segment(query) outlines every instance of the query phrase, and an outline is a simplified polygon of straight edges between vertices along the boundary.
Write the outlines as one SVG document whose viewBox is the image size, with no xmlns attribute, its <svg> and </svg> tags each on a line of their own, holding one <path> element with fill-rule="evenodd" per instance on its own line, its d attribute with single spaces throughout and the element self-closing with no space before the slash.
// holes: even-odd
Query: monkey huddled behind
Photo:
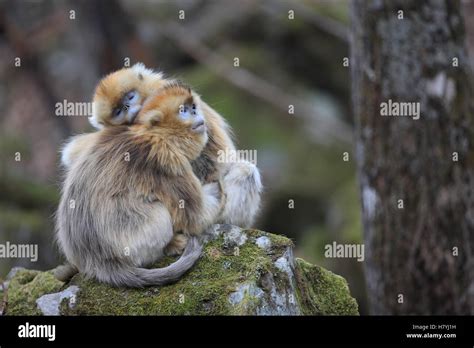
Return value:
<svg viewBox="0 0 474 348">
<path fill-rule="evenodd" d="M 57 214 L 57 235 L 59 244 L 69 263 L 87 276 L 112 285 L 135 287 L 164 284 L 175 281 L 190 268 L 199 257 L 202 248 L 195 237 L 217 220 L 225 204 L 223 195 L 217 182 L 202 184 L 193 171 L 191 162 L 199 157 L 208 142 L 207 123 L 204 117 L 200 100 L 189 88 L 177 83 L 163 84 L 156 96 L 151 97 L 143 106 L 134 125 L 107 127 L 95 133 L 93 144 L 81 150 L 81 154 L 72 161 L 63 187 L 61 199 Z M 168 267 L 155 269 L 145 269 L 163 256 L 167 248 L 181 248 L 183 239 L 189 239 L 182 257 Z"/>
</svg>

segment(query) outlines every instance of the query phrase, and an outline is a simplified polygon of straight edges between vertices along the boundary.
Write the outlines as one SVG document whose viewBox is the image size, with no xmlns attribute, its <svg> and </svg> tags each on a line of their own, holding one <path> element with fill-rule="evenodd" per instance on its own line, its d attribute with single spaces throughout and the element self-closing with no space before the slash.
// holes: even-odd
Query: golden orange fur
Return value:
<svg viewBox="0 0 474 348">
<path fill-rule="evenodd" d="M 200 179 L 201 183 L 207 183 L 220 181 L 229 199 L 223 215 L 216 222 L 230 223 L 246 227 L 252 224 L 259 208 L 262 187 L 259 172 L 255 165 L 246 161 L 240 161 L 236 163 L 223 163 L 219 161 L 219 153 L 236 151 L 232 138 L 232 131 L 222 116 L 203 101 L 193 91 L 194 97 L 201 107 L 206 123 L 208 140 L 199 157 L 191 162 L 194 173 Z M 137 115 L 134 119 L 130 113 L 123 117 L 114 117 L 114 108 L 127 102 L 123 97 L 132 90 L 137 91 L 138 95 L 133 108 L 141 107 L 149 97 L 155 94 L 165 85 L 173 81 L 164 78 L 162 74 L 146 68 L 143 64 L 138 63 L 132 67 L 119 70 L 104 77 L 97 86 L 94 96 L 94 113 L 90 120 L 91 124 L 98 128 L 103 128 L 120 125 L 138 124 L 142 121 Z M 63 147 L 61 161 L 66 168 L 70 168 L 72 164 L 89 146 L 98 140 L 95 132 L 74 137 Z"/>
<path fill-rule="evenodd" d="M 97 132 L 95 143 L 73 163 L 65 181 L 57 216 L 58 241 L 71 266 L 89 276 L 114 285 L 139 286 L 162 284 L 177 280 L 197 259 L 201 250 L 194 239 L 216 220 L 223 208 L 222 193 L 216 183 L 202 185 L 193 172 L 190 162 L 199 156 L 207 142 L 205 123 L 199 102 L 188 88 L 174 83 L 161 89 L 158 94 L 147 102 L 138 116 L 139 121 L 136 125 L 107 127 Z M 157 261 L 166 251 L 183 249 L 187 236 L 192 244 L 179 260 L 166 268 L 149 270 L 142 268 Z M 76 208 L 70 209 L 71 199 L 75 202 Z M 128 254 L 123 254 L 125 249 L 129 250 Z M 183 231 L 184 236 L 176 233 Z"/>
<path fill-rule="evenodd" d="M 94 111 L 90 123 L 97 128 L 128 124 L 127 119 L 116 120 L 113 116 L 113 111 L 121 102 L 125 94 L 133 90 L 137 91 L 139 95 L 138 103 L 143 105 L 148 97 L 155 95 L 164 85 L 174 81 L 165 79 L 161 73 L 148 69 L 142 64 L 138 63 L 130 68 L 125 68 L 112 73 L 103 78 L 96 87 L 93 99 Z M 208 142 L 200 157 L 192 163 L 193 169 L 202 182 L 210 182 L 218 180 L 224 171 L 223 165 L 219 164 L 217 160 L 219 150 L 226 151 L 236 150 L 232 138 L 232 130 L 223 118 L 196 95 L 195 96 L 201 106 L 206 121 L 208 138 Z M 82 147 L 86 147 L 88 143 L 95 141 L 95 136 L 91 134 L 78 135 L 65 145 L 62 152 L 62 162 L 67 168 L 79 156 Z M 135 119 L 132 123 L 140 123 L 140 119 Z"/>
</svg>

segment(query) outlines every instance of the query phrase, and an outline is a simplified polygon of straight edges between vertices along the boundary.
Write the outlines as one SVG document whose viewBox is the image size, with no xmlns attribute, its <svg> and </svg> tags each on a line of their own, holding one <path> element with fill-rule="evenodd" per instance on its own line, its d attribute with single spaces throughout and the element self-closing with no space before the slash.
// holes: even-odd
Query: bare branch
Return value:
<svg viewBox="0 0 474 348">
<path fill-rule="evenodd" d="M 287 0 L 285 1 L 277 0 L 272 2 L 272 6 L 269 6 L 264 3 L 259 4 L 262 10 L 274 16 L 280 15 L 285 4 L 290 9 L 295 10 L 295 16 L 298 16 L 317 27 L 317 28 L 346 43 L 349 43 L 349 30 L 345 25 L 329 17 L 323 16 L 315 12 L 311 7 L 300 1 L 294 0 Z"/>
<path fill-rule="evenodd" d="M 283 112 L 281 115 L 288 114 L 289 105 L 294 105 L 295 111 L 295 115 L 299 115 L 307 120 L 311 120 L 319 126 L 310 129 L 315 137 L 313 140 L 318 143 L 326 145 L 334 141 L 348 144 L 352 142 L 352 132 L 350 127 L 344 122 L 335 118 L 325 118 L 315 113 L 314 107 L 300 98 L 287 94 L 283 90 L 242 67 L 235 68 L 223 57 L 207 48 L 203 43 L 196 39 L 192 33 L 178 25 L 171 22 L 161 27 L 164 34 L 178 44 L 180 48 L 200 63 L 207 67 L 212 71 L 234 85 L 267 102 Z M 293 123 L 293 119 L 288 116 L 281 116 L 282 121 Z"/>
<path fill-rule="evenodd" d="M 47 78 L 42 70 L 35 43 L 36 35 L 40 36 L 46 33 L 51 34 L 59 32 L 51 29 L 51 23 L 57 23 L 57 30 L 64 28 L 64 21 L 57 21 L 58 14 L 63 10 L 59 9 L 44 20 L 42 24 L 36 27 L 34 32 L 25 32 L 6 16 L 5 12 L 0 12 L 0 22 L 2 22 L 5 30 L 3 34 L 9 46 L 16 56 L 23 57 L 24 65 L 24 70 L 27 72 L 41 92 L 47 105 L 50 110 L 54 110 L 54 106 L 57 100 L 53 90 L 48 82 Z M 58 129 L 63 136 L 71 134 L 71 127 L 68 122 L 64 122 L 58 118 L 55 118 Z"/>
<path fill-rule="evenodd" d="M 191 23 L 185 27 L 194 34 L 196 39 L 200 40 L 204 40 L 211 35 L 222 31 L 223 27 L 231 25 L 237 22 L 247 15 L 248 15 L 250 11 L 255 9 L 255 3 L 248 0 L 239 0 L 239 6 L 232 7 L 232 11 L 229 11 L 229 3 L 225 1 L 209 2 L 210 7 L 205 9 L 205 15 L 195 17 Z"/>
</svg>

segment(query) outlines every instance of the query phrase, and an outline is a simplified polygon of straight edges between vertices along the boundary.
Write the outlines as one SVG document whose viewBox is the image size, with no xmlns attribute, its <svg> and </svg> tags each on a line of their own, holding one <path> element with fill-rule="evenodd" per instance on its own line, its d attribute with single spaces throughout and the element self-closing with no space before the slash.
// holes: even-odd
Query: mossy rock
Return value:
<svg viewBox="0 0 474 348">
<path fill-rule="evenodd" d="M 20 269 L 9 279 L 8 294 L 9 299 L 6 315 L 190 315 L 358 315 L 358 307 L 356 301 L 351 296 L 347 283 L 343 278 L 320 267 L 311 265 L 302 260 L 293 258 L 293 244 L 288 238 L 252 229 L 245 230 L 229 225 L 215 225 L 206 237 L 206 245 L 201 258 L 191 271 L 175 284 L 140 289 L 114 288 L 83 277 L 79 274 L 75 276 L 67 283 L 60 282 L 53 277 L 52 273 Z M 169 258 L 156 265 L 160 267 L 174 260 Z"/>
</svg>

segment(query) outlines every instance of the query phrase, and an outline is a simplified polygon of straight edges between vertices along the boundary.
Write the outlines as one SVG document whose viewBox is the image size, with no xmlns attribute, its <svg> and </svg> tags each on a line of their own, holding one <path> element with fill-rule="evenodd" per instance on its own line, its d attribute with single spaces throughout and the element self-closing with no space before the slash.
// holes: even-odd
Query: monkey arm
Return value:
<svg viewBox="0 0 474 348">
<path fill-rule="evenodd" d="M 203 195 L 202 219 L 202 227 L 200 228 L 206 229 L 217 220 L 218 216 L 222 213 L 224 207 L 225 201 L 225 196 L 221 186 L 220 182 L 214 182 L 203 185 L 202 189 Z"/>
<path fill-rule="evenodd" d="M 218 217 L 223 209 L 222 196 L 218 182 L 212 182 L 202 186 L 201 195 L 201 203 L 198 209 L 192 209 L 192 207 L 188 207 L 185 211 L 187 223 L 184 229 L 184 233 L 188 235 L 199 235 L 211 225 L 217 221 Z"/>
</svg>

